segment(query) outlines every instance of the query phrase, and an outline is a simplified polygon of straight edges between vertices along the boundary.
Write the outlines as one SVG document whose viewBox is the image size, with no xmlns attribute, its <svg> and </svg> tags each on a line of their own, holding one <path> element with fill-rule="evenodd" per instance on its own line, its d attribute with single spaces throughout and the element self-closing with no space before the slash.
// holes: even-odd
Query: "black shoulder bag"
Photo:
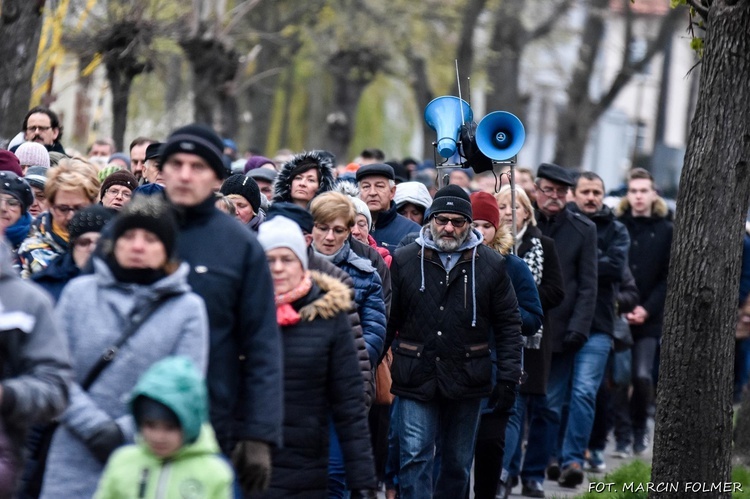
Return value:
<svg viewBox="0 0 750 499">
<path fill-rule="evenodd" d="M 37 499 L 40 494 L 46 467 L 47 456 L 54 433 L 59 425 L 58 421 L 54 421 L 45 425 L 40 425 L 32 428 L 27 442 L 28 458 L 22 481 L 22 491 L 21 498 L 26 499 Z M 116 356 L 120 349 L 128 340 L 158 308 L 175 294 L 168 294 L 160 297 L 149 305 L 140 315 L 135 315 L 116 342 L 105 350 L 95 365 L 88 373 L 80 385 L 83 391 L 87 391 Z"/>
</svg>

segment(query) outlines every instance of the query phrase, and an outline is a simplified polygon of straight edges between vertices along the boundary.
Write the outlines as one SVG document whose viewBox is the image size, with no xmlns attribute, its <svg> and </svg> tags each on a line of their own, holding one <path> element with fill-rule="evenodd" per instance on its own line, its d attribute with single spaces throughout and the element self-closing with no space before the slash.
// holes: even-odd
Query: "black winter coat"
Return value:
<svg viewBox="0 0 750 499">
<path fill-rule="evenodd" d="M 660 337 L 663 323 L 663 314 L 667 288 L 667 280 L 673 229 L 672 223 L 667 219 L 668 211 L 664 202 L 660 198 L 656 203 L 651 217 L 634 217 L 625 201 L 621 206 L 623 211 L 619 219 L 627 228 L 631 241 L 629 256 L 629 265 L 634 277 L 641 299 L 639 304 L 650 314 L 644 324 L 630 327 L 634 338 L 643 337 Z"/>
<path fill-rule="evenodd" d="M 489 343 L 490 335 L 494 335 L 497 352 L 497 381 L 519 383 L 521 372 L 521 321 L 516 297 L 505 267 L 505 258 L 482 243 L 477 231 L 476 268 L 472 273 L 473 248 L 463 251 L 454 267 L 447 274 L 438 252 L 417 242 L 397 250 L 391 265 L 393 303 L 388 330 L 389 339 L 399 332 L 393 350 L 392 378 L 393 382 L 391 392 L 399 396 L 428 402 L 439 395 L 449 399 L 466 399 L 488 396 L 493 385 Z M 473 297 L 476 297 L 476 326 L 472 325 L 474 313 Z M 423 265 L 424 271 L 424 291 L 420 291 Z"/>
<path fill-rule="evenodd" d="M 376 489 L 376 482 L 361 376 L 346 312 L 350 306 L 350 291 L 335 278 L 312 271 L 314 286 L 307 295 L 291 305 L 300 313 L 301 321 L 295 325 L 282 327 L 284 370 L 284 414 L 283 425 L 284 445 L 272 452 L 272 472 L 270 488 L 263 498 L 327 498 L 329 428 L 329 416 L 332 417 L 342 449 L 348 487 L 352 489 Z"/>
<path fill-rule="evenodd" d="M 537 209 L 536 214 L 538 227 L 544 235 L 553 239 L 559 258 L 565 289 L 565 297 L 562 303 L 548 312 L 550 328 L 544 335 L 551 332 L 552 352 L 561 352 L 563 339 L 568 332 L 577 332 L 588 337 L 596 306 L 597 278 L 597 237 L 595 225 L 584 216 L 566 209 L 552 218 L 548 218 Z"/>
<path fill-rule="evenodd" d="M 520 388 L 521 393 L 542 395 L 546 394 L 546 387 L 550 369 L 552 349 L 552 335 L 548 333 L 551 329 L 548 311 L 562 303 L 565 295 L 565 290 L 559 260 L 554 241 L 541 233 L 537 227 L 529 225 L 523 236 L 517 252 L 522 259 L 533 246 L 532 239 L 536 238 L 540 240 L 544 257 L 541 283 L 537 287 L 544 314 L 542 343 L 540 349 L 524 349 L 524 370 L 528 376 Z"/>
<path fill-rule="evenodd" d="M 179 210 L 179 231 L 177 241 L 177 257 L 191 266 L 188 281 L 194 292 L 204 299 L 209 316 L 210 342 L 207 381 L 210 404 L 210 419 L 223 452 L 229 455 L 238 440 L 252 440 L 281 444 L 282 387 L 281 341 L 276 323 L 273 286 L 265 254 L 254 233 L 214 207 L 214 200 L 212 196 L 199 205 Z"/>
<path fill-rule="evenodd" d="M 351 305 L 348 312 L 349 321 L 354 340 L 358 360 L 364 380 L 364 388 L 366 399 L 366 405 L 369 407 L 372 403 L 374 392 L 374 373 L 371 367 L 371 363 L 364 338 L 360 318 L 354 300 L 354 283 L 351 277 L 346 272 L 330 262 L 316 255 L 310 246 L 308 249 L 308 269 L 317 271 L 335 278 L 342 282 L 350 290 L 350 295 Z"/>
<path fill-rule="evenodd" d="M 601 332 L 612 335 L 614 326 L 617 288 L 622 279 L 624 270 L 627 265 L 628 254 L 630 247 L 630 239 L 626 227 L 616 219 L 614 214 L 609 207 L 603 206 L 601 210 L 588 218 L 596 225 L 598 252 L 597 270 L 598 280 L 596 308 L 591 328 L 591 332 Z M 569 209 L 582 214 L 575 203 L 569 203 Z"/>
</svg>

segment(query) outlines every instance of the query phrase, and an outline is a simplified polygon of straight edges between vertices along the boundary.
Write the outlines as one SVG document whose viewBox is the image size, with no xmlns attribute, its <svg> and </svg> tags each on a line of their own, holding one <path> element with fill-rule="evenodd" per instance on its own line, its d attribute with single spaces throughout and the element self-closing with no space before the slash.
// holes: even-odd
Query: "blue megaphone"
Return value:
<svg viewBox="0 0 750 499">
<path fill-rule="evenodd" d="M 463 124 L 472 122 L 473 118 L 473 113 L 468 103 L 463 100 L 453 96 L 442 96 L 434 99 L 427 105 L 424 111 L 424 118 L 427 125 L 437 132 L 437 149 L 439 154 L 444 158 L 451 158 L 456 152 L 460 129 Z"/>
<path fill-rule="evenodd" d="M 495 111 L 485 116 L 478 124 L 476 130 L 476 145 L 483 154 L 494 161 L 502 161 L 510 159 L 517 155 L 525 142 L 525 130 L 521 121 L 511 113 L 503 111 Z"/>
</svg>

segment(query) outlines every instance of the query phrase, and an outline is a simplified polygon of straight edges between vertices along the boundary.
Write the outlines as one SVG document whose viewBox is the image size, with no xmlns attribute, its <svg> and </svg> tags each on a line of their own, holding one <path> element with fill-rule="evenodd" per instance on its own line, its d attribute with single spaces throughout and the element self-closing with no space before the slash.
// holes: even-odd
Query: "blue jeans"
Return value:
<svg viewBox="0 0 750 499">
<path fill-rule="evenodd" d="M 474 450 L 475 436 L 479 420 L 481 399 L 459 400 L 447 400 L 440 398 L 426 402 L 409 399 L 401 397 L 399 401 L 398 415 L 400 455 L 399 490 L 401 499 L 462 498 L 467 493 Z M 439 437 L 441 442 L 441 459 L 439 475 L 433 486 L 433 478 L 435 446 Z"/>
<path fill-rule="evenodd" d="M 399 428 L 397 423 L 399 407 L 399 397 L 396 395 L 391 406 L 391 422 L 388 433 L 388 450 L 385 468 L 385 481 L 386 489 L 397 489 L 399 481 L 398 478 L 400 459 L 399 436 Z"/>
<path fill-rule="evenodd" d="M 577 463 L 583 467 L 584 457 L 594 420 L 597 392 L 606 369 L 607 361 L 612 345 L 612 338 L 608 334 L 592 332 L 587 342 L 577 353 L 565 352 L 553 355 L 548 383 L 547 400 L 550 434 L 554 436 L 548 443 L 549 452 L 548 456 L 559 457 L 554 455 L 558 435 L 563 435 L 560 459 L 563 469 L 573 463 Z M 564 428 L 560 428 L 563 406 L 568 403 L 568 414 L 567 423 Z"/>
<path fill-rule="evenodd" d="M 579 352 L 575 353 L 566 352 L 553 354 L 547 388 L 547 395 L 529 408 L 529 433 L 526 453 L 521 474 L 522 479 L 543 482 L 546 467 L 551 457 L 561 457 L 563 467 L 575 461 L 583 466 L 583 459 L 594 418 L 596 394 L 606 367 L 607 358 L 612 344 L 611 336 L 601 333 L 592 333 L 589 339 Z M 562 447 L 562 456 L 558 456 L 560 430 L 563 407 L 569 398 L 569 424 L 566 425 Z"/>
<path fill-rule="evenodd" d="M 508 484 L 508 477 L 521 476 L 523 481 L 534 481 L 543 482 L 548 458 L 546 449 L 549 441 L 555 436 L 547 433 L 547 425 L 544 416 L 547 409 L 546 396 L 519 393 L 514 410 L 506 429 L 506 448 L 501 479 Z M 522 468 L 521 469 L 522 447 L 522 435 L 523 423 L 528 416 L 530 429 Z"/>
<path fill-rule="evenodd" d="M 329 499 L 345 499 L 349 497 L 349 491 L 347 491 L 345 470 L 342 451 L 338 437 L 332 419 L 329 417 L 329 456 L 328 479 L 328 495 Z"/>
</svg>

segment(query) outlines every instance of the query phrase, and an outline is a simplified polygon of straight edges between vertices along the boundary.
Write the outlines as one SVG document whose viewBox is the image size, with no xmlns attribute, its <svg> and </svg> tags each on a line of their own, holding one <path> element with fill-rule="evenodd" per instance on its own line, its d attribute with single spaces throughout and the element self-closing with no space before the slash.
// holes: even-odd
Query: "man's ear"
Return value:
<svg viewBox="0 0 750 499">
<path fill-rule="evenodd" d="M 307 247 L 309 247 L 311 244 L 313 239 L 311 234 L 309 234 L 305 233 L 304 236 L 305 242 Z"/>
</svg>

